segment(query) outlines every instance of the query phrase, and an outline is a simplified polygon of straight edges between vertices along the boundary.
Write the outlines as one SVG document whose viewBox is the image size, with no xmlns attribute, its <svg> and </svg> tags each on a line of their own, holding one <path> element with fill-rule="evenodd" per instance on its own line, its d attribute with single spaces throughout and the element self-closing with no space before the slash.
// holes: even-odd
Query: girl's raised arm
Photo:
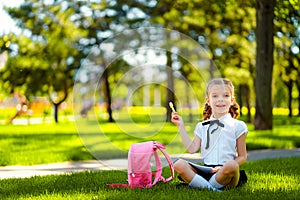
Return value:
<svg viewBox="0 0 300 200">
<path fill-rule="evenodd" d="M 194 153 L 198 151 L 200 147 L 201 141 L 201 139 L 200 138 L 195 136 L 192 141 L 186 131 L 183 120 L 181 116 L 179 116 L 177 112 L 172 112 L 172 116 L 171 120 L 173 124 L 175 124 L 178 128 L 182 141 L 186 149 L 189 153 Z"/>
</svg>

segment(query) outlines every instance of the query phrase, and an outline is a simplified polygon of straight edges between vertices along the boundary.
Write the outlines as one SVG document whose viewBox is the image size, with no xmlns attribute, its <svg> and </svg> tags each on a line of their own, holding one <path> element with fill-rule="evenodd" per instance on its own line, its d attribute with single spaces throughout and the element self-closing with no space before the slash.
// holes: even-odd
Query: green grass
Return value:
<svg viewBox="0 0 300 200">
<path fill-rule="evenodd" d="M 93 159 L 93 158 L 83 145 L 77 133 L 73 123 L 65 123 L 56 125 L 54 124 L 32 125 L 27 126 L 19 125 L 1 125 L 0 142 L 0 166 L 13 165 L 29 165 L 45 163 L 49 163 L 72 160 L 82 160 Z"/>
<path fill-rule="evenodd" d="M 167 183 L 160 183 L 149 189 L 138 189 L 110 188 L 105 184 L 114 183 L 126 183 L 127 174 L 123 171 L 113 171 L 91 172 L 76 173 L 67 175 L 56 175 L 40 177 L 36 177 L 21 179 L 8 179 L 0 180 L 0 199 L 73 199 L 165 199 L 242 199 L 260 200 L 271 199 L 298 199 L 300 195 L 300 172 L 299 170 L 300 160 L 299 156 L 294 158 L 274 159 L 249 162 L 245 163 L 242 168 L 246 170 L 248 177 L 248 183 L 239 188 L 226 191 L 221 193 L 204 190 L 193 189 L 180 187 L 176 187 L 177 179 Z M 163 175 L 170 176 L 169 170 L 165 167 Z"/>
<path fill-rule="evenodd" d="M 247 124 L 249 129 L 249 133 L 247 139 L 247 150 L 262 149 L 285 149 L 300 148 L 300 117 L 294 117 L 290 118 L 286 116 L 279 115 L 275 115 L 273 122 L 273 130 L 268 130 L 262 131 L 254 130 L 253 125 L 251 124 Z"/>
<path fill-rule="evenodd" d="M 59 124 L 6 125 L 0 125 L 0 166 L 15 165 L 32 165 L 36 164 L 96 159 L 109 159 L 113 158 L 126 157 L 130 145 L 134 143 L 152 140 L 156 140 L 167 145 L 167 152 L 170 154 L 180 154 L 185 152 L 180 136 L 178 134 L 177 129 L 172 123 L 162 123 L 162 116 L 151 117 L 151 120 L 147 121 L 150 117 L 146 114 L 134 114 L 132 121 L 126 116 L 122 116 L 117 118 L 117 123 L 108 123 L 103 121 L 84 120 L 80 120 L 76 125 L 72 122 L 63 122 Z M 274 118 L 274 128 L 270 131 L 255 131 L 252 124 L 248 124 L 249 132 L 247 139 L 247 150 L 262 149 L 288 149 L 300 147 L 300 117 L 289 118 L 277 114 Z M 197 122 L 188 123 L 185 119 L 187 129 L 191 136 Z M 193 119 L 198 119 L 195 115 Z"/>
<path fill-rule="evenodd" d="M 18 179 L 6 179 L 0 180 L 0 199 L 133 199 L 252 199 L 298 199 L 300 194 L 300 173 L 299 169 L 300 157 L 295 158 L 275 159 L 249 162 L 243 165 L 248 175 L 248 183 L 243 187 L 219 193 L 203 190 L 180 188 L 175 187 L 177 180 L 167 183 L 160 183 L 151 189 L 125 189 L 121 188 L 111 189 L 105 185 L 109 183 L 126 183 L 127 173 L 123 171 L 84 172 L 65 175 L 56 175 Z M 103 121 L 81 120 L 76 124 L 66 121 L 59 124 L 44 124 L 23 126 L 19 125 L 0 125 L 0 165 L 28 165 L 75 160 L 102 159 L 122 157 L 126 157 L 128 149 L 132 143 L 151 140 L 157 140 L 167 145 L 167 153 L 184 153 L 183 146 L 175 126 L 170 123 L 161 123 L 162 116 L 150 117 L 146 114 L 139 112 L 132 115 L 130 120 L 127 116 L 119 116 L 116 123 L 107 123 Z M 249 132 L 247 139 L 247 150 L 258 149 L 278 149 L 283 148 L 287 149 L 300 147 L 300 117 L 289 118 L 277 114 L 274 118 L 274 127 L 272 131 L 255 131 L 252 124 L 248 124 Z M 192 136 L 194 128 L 197 122 L 186 123 L 186 127 Z M 169 176 L 169 170 L 165 169 L 165 176 Z"/>
</svg>

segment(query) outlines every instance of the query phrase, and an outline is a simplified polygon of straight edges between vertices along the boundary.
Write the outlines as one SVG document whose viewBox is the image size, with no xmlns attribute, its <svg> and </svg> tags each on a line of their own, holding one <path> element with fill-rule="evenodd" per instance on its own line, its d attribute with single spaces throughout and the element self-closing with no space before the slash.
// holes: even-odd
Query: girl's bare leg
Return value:
<svg viewBox="0 0 300 200">
<path fill-rule="evenodd" d="M 231 161 L 227 161 L 223 167 L 218 171 L 215 178 L 217 182 L 229 188 L 236 187 L 238 183 L 240 174 L 239 173 L 239 166 L 237 162 L 233 160 Z"/>
<path fill-rule="evenodd" d="M 190 183 L 195 175 L 196 174 L 194 170 L 187 161 L 181 159 L 177 160 L 174 164 L 174 169 L 179 175 L 186 183 Z"/>
</svg>

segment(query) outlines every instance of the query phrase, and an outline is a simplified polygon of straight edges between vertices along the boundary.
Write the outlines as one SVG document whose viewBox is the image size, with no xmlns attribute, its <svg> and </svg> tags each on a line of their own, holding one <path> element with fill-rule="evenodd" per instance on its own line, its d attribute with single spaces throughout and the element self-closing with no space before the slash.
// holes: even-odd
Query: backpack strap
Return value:
<svg viewBox="0 0 300 200">
<path fill-rule="evenodd" d="M 159 157 L 157 150 L 157 149 L 154 144 L 154 151 L 153 151 L 156 163 L 156 172 L 151 175 L 156 177 L 155 178 L 152 184 L 149 185 L 150 187 L 154 185 L 159 181 L 161 180 L 162 174 L 162 164 Z"/>
<path fill-rule="evenodd" d="M 173 179 L 174 177 L 174 168 L 173 163 L 170 157 L 165 151 L 165 146 L 156 141 L 154 141 L 154 147 L 155 147 L 161 151 L 168 162 L 171 172 L 171 176 L 168 178 L 167 179 L 162 176 L 162 166 L 157 150 L 154 151 L 155 158 L 156 162 L 156 167 L 157 171 L 155 175 L 155 179 L 153 184 L 154 184 L 158 183 L 156 182 L 162 180 L 163 182 L 167 182 Z"/>
</svg>

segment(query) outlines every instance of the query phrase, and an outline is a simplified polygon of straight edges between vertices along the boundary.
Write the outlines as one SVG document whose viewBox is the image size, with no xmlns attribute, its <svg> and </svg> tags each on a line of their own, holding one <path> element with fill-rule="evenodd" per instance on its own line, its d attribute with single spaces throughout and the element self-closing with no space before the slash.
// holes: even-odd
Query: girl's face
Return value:
<svg viewBox="0 0 300 200">
<path fill-rule="evenodd" d="M 211 106 L 212 110 L 212 114 L 215 118 L 219 118 L 225 115 L 229 112 L 229 109 L 234 100 L 234 98 L 231 93 L 230 87 L 226 85 L 222 84 L 215 84 L 217 85 L 213 85 L 210 87 L 208 96 L 206 99 L 207 103 Z"/>
</svg>

